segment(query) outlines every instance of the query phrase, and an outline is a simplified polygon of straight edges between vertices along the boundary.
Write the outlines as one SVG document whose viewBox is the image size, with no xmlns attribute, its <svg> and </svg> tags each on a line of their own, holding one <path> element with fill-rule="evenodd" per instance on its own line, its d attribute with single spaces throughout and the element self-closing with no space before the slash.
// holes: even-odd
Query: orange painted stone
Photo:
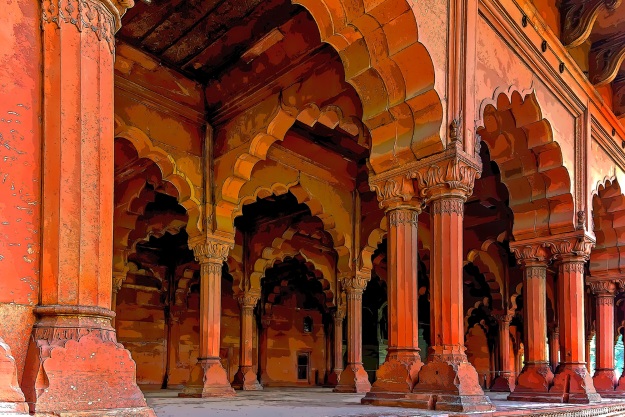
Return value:
<svg viewBox="0 0 625 417">
<path fill-rule="evenodd" d="M 500 370 L 498 375 L 492 385 L 490 390 L 494 392 L 510 392 L 514 391 L 515 381 L 513 366 L 510 360 L 510 323 L 512 319 L 512 314 L 504 314 L 496 317 L 499 325 L 499 340 Z"/>
<path fill-rule="evenodd" d="M 220 358 L 208 358 L 206 359 L 198 359 L 198 363 L 194 367 L 191 372 L 190 380 L 179 395 L 181 397 L 203 398 L 206 397 L 230 397 L 235 395 L 235 392 L 228 380 L 227 375 L 219 359 Z"/>
<path fill-rule="evenodd" d="M 8 345 L 0 337 L 0 416 L 4 413 L 28 413 L 28 408 L 25 399 L 17 380 L 17 372 L 15 362 Z"/>
</svg>

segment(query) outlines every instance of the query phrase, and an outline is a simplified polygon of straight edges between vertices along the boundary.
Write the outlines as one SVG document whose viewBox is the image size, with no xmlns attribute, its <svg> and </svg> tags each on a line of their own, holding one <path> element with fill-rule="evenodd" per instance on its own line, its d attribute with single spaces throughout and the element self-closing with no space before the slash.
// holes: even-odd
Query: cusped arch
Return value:
<svg viewBox="0 0 625 417">
<path fill-rule="evenodd" d="M 314 254 L 307 251 L 303 248 L 299 249 L 288 247 L 283 249 L 282 244 L 283 240 L 278 238 L 271 246 L 264 249 L 261 256 L 254 264 L 253 271 L 250 275 L 250 288 L 259 291 L 261 290 L 261 279 L 264 277 L 267 270 L 274 266 L 275 262 L 283 262 L 286 260 L 300 257 L 311 271 L 315 273 L 315 277 L 321 284 L 322 289 L 327 301 L 327 307 L 332 307 L 335 303 L 334 293 L 331 283 L 326 277 L 331 276 L 331 271 L 324 265 L 318 262 L 314 258 Z"/>
<path fill-rule="evenodd" d="M 417 22 L 409 2 L 405 0 L 385 0 L 372 2 L 367 0 L 292 0 L 306 8 L 317 23 L 322 41 L 331 45 L 339 54 L 344 65 L 346 81 L 352 85 L 361 99 L 363 107 L 363 121 L 371 133 L 372 143 L 370 162 L 375 174 L 442 150 L 443 146 L 439 131 L 443 117 L 442 103 L 434 88 L 434 67 L 431 57 L 423 44 L 419 42 Z M 419 62 L 419 71 L 415 70 L 415 62 Z"/>
<path fill-rule="evenodd" d="M 202 212 L 201 204 L 199 199 L 196 195 L 195 186 L 185 174 L 179 170 L 173 157 L 160 147 L 154 145 L 149 137 L 141 130 L 137 128 L 126 124 L 121 117 L 115 115 L 115 137 L 127 140 L 132 144 L 138 154 L 139 158 L 144 158 L 153 161 L 161 171 L 163 181 L 170 183 L 175 187 L 178 193 L 178 203 L 186 209 L 188 217 L 187 232 L 190 237 L 199 236 L 203 230 L 203 225 L 201 220 Z"/>
<path fill-rule="evenodd" d="M 279 182 L 273 184 L 269 187 L 260 187 L 256 189 L 253 195 L 245 196 L 241 198 L 241 202 L 231 214 L 233 223 L 235 218 L 242 215 L 244 205 L 254 203 L 257 199 L 273 195 L 281 195 L 289 192 L 294 196 L 299 204 L 305 204 L 310 209 L 311 215 L 320 219 L 323 225 L 323 230 L 331 236 L 333 242 L 334 248 L 337 253 L 337 270 L 340 272 L 348 272 L 351 267 L 351 251 L 347 245 L 346 236 L 338 229 L 334 216 L 326 211 L 321 200 L 311 195 L 297 180 L 293 182 L 284 184 Z"/>
<path fill-rule="evenodd" d="M 571 179 L 568 171 L 564 164 L 560 145 L 554 140 L 551 124 L 544 118 L 535 93 L 520 92 L 513 89 L 505 91 L 497 91 L 492 99 L 485 100 L 481 106 L 481 120 L 477 132 L 490 151 L 490 157 L 499 167 L 501 174 L 501 181 L 507 188 L 510 196 L 509 205 L 514 215 L 513 232 L 515 240 L 552 235 L 575 230 L 576 224 L 575 205 L 571 189 Z"/>
<path fill-rule="evenodd" d="M 593 227 L 596 239 L 596 243 L 590 258 L 590 270 L 592 276 L 599 277 L 603 276 L 608 277 L 620 274 L 625 270 L 625 196 L 616 177 L 604 178 L 604 180 L 593 193 L 592 203 L 593 207 L 592 213 Z"/>
<path fill-rule="evenodd" d="M 494 240 L 487 240 L 480 249 L 471 250 L 467 256 L 467 262 L 472 263 L 479 271 L 483 275 L 490 290 L 494 310 L 504 311 L 507 310 L 506 302 L 506 283 L 505 266 L 498 246 L 498 242 Z"/>
</svg>

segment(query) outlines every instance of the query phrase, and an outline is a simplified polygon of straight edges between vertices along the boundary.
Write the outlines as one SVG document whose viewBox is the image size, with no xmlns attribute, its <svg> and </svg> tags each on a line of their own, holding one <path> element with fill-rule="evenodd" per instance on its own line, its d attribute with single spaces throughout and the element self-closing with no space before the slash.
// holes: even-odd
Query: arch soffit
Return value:
<svg viewBox="0 0 625 417">
<path fill-rule="evenodd" d="M 568 169 L 564 166 L 562 152 L 560 146 L 553 138 L 553 130 L 548 120 L 543 117 L 534 89 L 520 91 L 514 86 L 507 89 L 497 89 L 492 97 L 482 101 L 476 130 L 490 150 L 491 160 L 497 164 L 501 173 L 501 180 L 508 189 L 510 196 L 510 207 L 514 214 L 513 235 L 518 240 L 567 232 L 575 230 L 575 205 L 571 189 L 571 179 Z"/>
<path fill-rule="evenodd" d="M 185 208 L 188 216 L 187 232 L 191 238 L 200 235 L 203 230 L 203 226 L 201 218 L 202 214 L 202 209 L 200 201 L 196 194 L 195 186 L 188 177 L 177 166 L 173 157 L 160 147 L 153 145 L 152 140 L 141 130 L 137 128 L 126 124 L 117 114 L 115 117 L 115 138 L 123 138 L 129 141 L 137 151 L 139 158 L 145 158 L 154 162 L 161 171 L 163 180 L 172 184 L 178 192 L 178 203 Z"/>
<path fill-rule="evenodd" d="M 503 311 L 505 308 L 504 301 L 506 296 L 504 292 L 505 290 L 505 274 L 503 262 L 498 242 L 494 240 L 487 240 L 480 249 L 471 250 L 467 256 L 467 263 L 472 263 L 485 278 L 490 290 L 494 309 Z"/>
</svg>

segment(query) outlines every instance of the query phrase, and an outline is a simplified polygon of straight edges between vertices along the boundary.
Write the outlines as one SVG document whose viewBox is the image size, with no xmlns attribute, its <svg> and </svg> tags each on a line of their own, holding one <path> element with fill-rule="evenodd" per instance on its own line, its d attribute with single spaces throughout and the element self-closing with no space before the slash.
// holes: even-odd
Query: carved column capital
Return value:
<svg viewBox="0 0 625 417">
<path fill-rule="evenodd" d="M 361 295 L 365 289 L 371 277 L 370 271 L 365 271 L 359 270 L 354 273 L 346 274 L 339 277 L 339 280 L 343 289 L 346 291 L 348 299 L 352 294 Z"/>
<path fill-rule="evenodd" d="M 557 260 L 563 263 L 574 263 L 582 265 L 589 259 L 591 250 L 595 243 L 594 239 L 584 234 L 575 234 L 575 235 L 552 238 L 544 242 L 544 246 L 550 249 L 553 259 Z"/>
<path fill-rule="evenodd" d="M 512 320 L 514 317 L 514 313 L 510 312 L 504 312 L 502 313 L 497 313 L 493 314 L 493 316 L 497 321 L 500 325 L 509 325 Z"/>
<path fill-rule="evenodd" d="M 256 305 L 260 297 L 260 291 L 247 291 L 240 293 L 237 297 L 238 303 L 242 308 L 246 308 L 253 309 Z"/>
<path fill-rule="evenodd" d="M 414 187 L 413 181 L 406 171 L 400 171 L 388 176 L 379 176 L 370 179 L 370 190 L 376 192 L 380 207 L 388 211 L 399 208 L 407 208 L 413 210 L 418 214 L 422 209 L 422 201 L 417 198 L 417 193 Z"/>
<path fill-rule="evenodd" d="M 112 278 L 112 289 L 114 293 L 117 293 L 121 288 L 123 284 L 123 282 L 126 278 L 127 276 L 127 272 L 121 272 L 113 271 Z"/>
<path fill-rule="evenodd" d="M 481 162 L 457 150 L 456 151 L 439 159 L 431 161 L 427 164 L 411 170 L 410 176 L 416 179 L 419 191 L 419 196 L 428 202 L 451 197 L 450 209 L 453 210 L 459 204 L 463 204 L 467 197 L 472 194 L 475 180 L 481 175 Z M 450 144 L 451 151 L 457 146 L 461 146 L 461 142 L 455 141 Z M 456 199 L 458 203 L 453 203 Z"/>
<path fill-rule="evenodd" d="M 225 239 L 221 237 L 213 236 L 209 236 L 204 238 L 194 240 L 189 242 L 189 245 L 193 251 L 196 260 L 202 264 L 206 263 L 213 264 L 217 264 L 221 265 L 227 259 L 229 251 L 233 246 L 234 244 L 233 240 Z"/>
<path fill-rule="evenodd" d="M 342 322 L 346 316 L 346 309 L 343 305 L 343 308 L 337 308 L 337 310 L 333 314 L 335 322 L 339 322 L 342 323 Z"/>
<path fill-rule="evenodd" d="M 546 265 L 547 261 L 547 254 L 543 245 L 542 242 L 524 242 L 510 242 L 510 249 L 515 255 L 517 262 L 521 265 L 537 266 Z"/>
<path fill-rule="evenodd" d="M 591 32 L 595 22 L 600 12 L 605 11 L 613 11 L 621 4 L 621 0 L 563 0 L 561 4 L 562 18 L 563 25 L 562 32 L 562 42 L 566 47 L 571 48 L 579 46 L 587 40 Z"/>
</svg>

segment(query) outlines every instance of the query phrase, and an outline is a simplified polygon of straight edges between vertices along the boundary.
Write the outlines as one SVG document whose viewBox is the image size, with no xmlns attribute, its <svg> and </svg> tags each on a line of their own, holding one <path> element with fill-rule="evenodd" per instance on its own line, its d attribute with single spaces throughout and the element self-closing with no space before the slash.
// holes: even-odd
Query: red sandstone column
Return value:
<svg viewBox="0 0 625 417">
<path fill-rule="evenodd" d="M 494 408 L 480 386 L 476 370 L 469 362 L 465 353 L 464 338 L 463 277 L 463 225 L 464 203 L 472 185 L 465 183 L 473 167 L 468 166 L 460 167 L 460 162 L 453 160 L 441 167 L 441 172 L 446 172 L 448 177 L 437 178 L 433 176 L 426 179 L 431 222 L 432 242 L 430 262 L 431 346 L 427 361 L 419 373 L 419 382 L 414 386 L 415 400 L 437 410 L 470 412 L 475 411 L 490 411 Z M 456 176 L 455 172 L 466 172 L 456 181 L 451 180 Z M 459 183 L 463 184 L 463 188 L 457 188 Z"/>
<path fill-rule="evenodd" d="M 396 206 L 387 210 L 388 225 L 387 244 L 387 256 L 388 280 L 387 284 L 388 302 L 388 353 L 385 361 L 376 373 L 376 380 L 370 392 L 363 398 L 363 403 L 386 405 L 388 399 L 404 398 L 411 392 L 422 364 L 419 353 L 418 340 L 418 291 L 417 278 L 418 252 L 417 233 L 420 204 L 415 201 L 410 204 Z"/>
<path fill-rule="evenodd" d="M 559 326 L 554 326 L 549 335 L 549 360 L 551 367 L 552 371 L 555 372 L 559 363 L 559 353 L 560 349 L 559 342 Z"/>
<path fill-rule="evenodd" d="M 333 344 L 334 367 L 327 384 L 335 386 L 339 383 L 340 376 L 343 370 L 343 322 L 346 312 L 344 307 L 339 306 L 334 314 Z"/>
<path fill-rule="evenodd" d="M 231 243 L 209 237 L 206 242 L 193 245 L 193 249 L 196 260 L 200 262 L 200 341 L 199 350 L 200 356 L 196 365 L 192 370 L 190 380 L 179 396 L 184 397 L 219 397 L 234 396 L 235 392 L 228 380 L 226 371 L 222 367 L 219 354 L 221 341 L 220 331 L 221 321 L 221 285 L 222 263 L 226 261 Z"/>
<path fill-rule="evenodd" d="M 347 295 L 348 364 L 341 373 L 339 381 L 333 392 L 365 393 L 370 391 L 371 387 L 367 374 L 362 364 L 362 295 L 370 278 L 369 274 L 358 271 L 355 276 L 341 277 L 340 282 Z"/>
<path fill-rule="evenodd" d="M 527 401 L 541 401 L 548 402 L 553 400 L 549 395 L 549 389 L 553 380 L 553 374 L 548 362 L 545 342 L 547 335 L 546 295 L 546 284 L 547 266 L 546 255 L 541 242 L 522 243 L 512 248 L 524 271 L 523 287 L 524 317 L 524 353 L 525 363 L 517 380 L 515 390 L 508 396 L 508 400 Z"/>
<path fill-rule="evenodd" d="M 616 290 L 615 284 L 609 280 L 589 281 L 589 283 L 592 291 L 595 297 L 596 303 L 596 367 L 593 382 L 596 390 L 603 397 L 623 396 L 625 393 L 619 393 L 615 392 L 617 381 L 614 366 L 614 301 Z"/>
<path fill-rule="evenodd" d="M 240 347 L 240 364 L 238 372 L 235 375 L 232 386 L 237 389 L 248 390 L 254 391 L 264 389 L 257 379 L 257 375 L 253 369 L 253 360 L 252 358 L 253 348 L 252 344 L 253 340 L 253 310 L 260 297 L 260 293 L 249 291 L 242 294 L 238 299 L 241 309 L 241 324 Z"/>
<path fill-rule="evenodd" d="M 594 330 L 589 330 L 586 332 L 585 343 L 585 360 L 586 368 L 589 374 L 591 371 L 591 348 L 592 340 L 595 336 L 596 334 Z"/>
<path fill-rule="evenodd" d="M 560 331 L 561 362 L 556 372 L 550 392 L 560 401 L 574 403 L 588 403 L 597 402 L 601 400 L 595 389 L 592 379 L 586 367 L 585 340 L 585 327 L 584 298 L 585 294 L 584 279 L 584 266 L 588 258 L 592 242 L 583 237 L 549 243 L 558 263 L 558 311 Z"/>
<path fill-rule="evenodd" d="M 499 326 L 499 373 L 490 390 L 496 392 L 510 392 L 514 390 L 515 382 L 514 370 L 513 365 L 510 360 L 510 323 L 513 317 L 513 314 L 504 314 L 496 316 Z"/>
<path fill-rule="evenodd" d="M 269 383 L 269 378 L 267 370 L 268 362 L 268 332 L 271 325 L 272 316 L 265 316 L 267 315 L 261 317 L 261 329 L 259 337 L 259 357 L 260 375 L 260 379 L 259 383 L 263 386 L 267 386 L 268 381 Z"/>
<path fill-rule="evenodd" d="M 151 413 L 135 381 L 136 369 L 129 352 L 117 343 L 115 331 L 111 324 L 112 275 L 113 171 L 113 87 L 114 35 L 120 26 L 122 13 L 133 4 L 132 0 L 43 0 L 41 4 L 43 49 L 43 94 L 42 121 L 43 125 L 42 242 L 40 285 L 40 305 L 34 309 L 37 319 L 33 330 L 22 381 L 25 396 L 31 411 L 39 414 L 78 413 L 82 412 L 102 415 L 104 411 L 120 414 Z"/>
</svg>

